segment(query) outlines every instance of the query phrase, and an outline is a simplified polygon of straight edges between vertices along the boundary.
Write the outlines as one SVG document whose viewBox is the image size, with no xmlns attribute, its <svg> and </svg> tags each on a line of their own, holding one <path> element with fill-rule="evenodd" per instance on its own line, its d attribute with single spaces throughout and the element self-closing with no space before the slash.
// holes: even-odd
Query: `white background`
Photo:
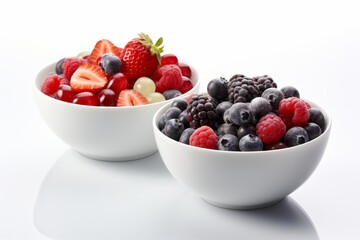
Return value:
<svg viewBox="0 0 360 240">
<path fill-rule="evenodd" d="M 174 2 L 166 1 L 17 1 L 1 2 L 0 11 L 0 79 L 1 83 L 0 104 L 0 239 L 200 239 L 314 239 L 359 239 L 360 189 L 360 159 L 357 151 L 360 133 L 358 124 L 359 110 L 360 21 L 359 6 L 353 1 L 205 1 L 198 2 L 186 0 Z M 202 82 L 201 90 L 205 92 L 207 81 L 220 76 L 228 78 L 237 72 L 250 76 L 267 74 L 273 77 L 279 86 L 292 85 L 299 89 L 301 96 L 317 103 L 327 110 L 333 121 L 333 127 L 328 147 L 321 163 L 309 180 L 280 205 L 259 211 L 236 212 L 217 209 L 200 200 L 172 178 L 162 164 L 158 154 L 141 161 L 122 163 L 107 163 L 86 159 L 74 152 L 49 131 L 37 110 L 32 92 L 35 75 L 41 68 L 66 56 L 72 56 L 84 50 L 90 50 L 99 39 L 105 38 L 121 46 L 140 32 L 148 33 L 153 39 L 163 36 L 166 53 L 174 53 L 197 68 Z"/>
</svg>

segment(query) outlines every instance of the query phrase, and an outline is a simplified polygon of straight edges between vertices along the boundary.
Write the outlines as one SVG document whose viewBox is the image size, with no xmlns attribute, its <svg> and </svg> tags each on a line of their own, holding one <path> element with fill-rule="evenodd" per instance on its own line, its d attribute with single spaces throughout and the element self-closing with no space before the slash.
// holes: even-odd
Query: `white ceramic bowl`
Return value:
<svg viewBox="0 0 360 240">
<path fill-rule="evenodd" d="M 55 73 L 55 62 L 41 70 L 36 77 L 34 90 L 36 102 L 39 110 L 45 121 L 54 134 L 71 147 L 87 157 L 102 160 L 119 161 L 137 159 L 147 156 L 157 151 L 152 128 L 152 119 L 156 111 L 165 104 L 170 102 L 176 98 L 162 102 L 132 107 L 110 107 L 88 106 L 73 104 L 54 99 L 42 93 L 40 89 L 45 77 L 50 73 Z M 191 66 L 193 88 L 181 96 L 185 97 L 197 91 L 198 93 L 200 84 L 196 70 Z"/>
<path fill-rule="evenodd" d="M 268 151 L 246 152 L 233 152 L 207 149 L 190 146 L 173 140 L 162 133 L 158 128 L 158 122 L 161 115 L 171 106 L 167 104 L 160 109 L 155 115 L 153 121 L 154 132 L 156 141 L 161 158 L 172 175 L 179 181 L 196 193 L 205 200 L 217 206 L 236 209 L 246 209 L 257 208 L 267 206 L 277 202 L 291 193 L 304 183 L 314 171 L 318 165 L 326 148 L 331 128 L 331 120 L 322 108 L 322 110 L 326 118 L 326 130 L 317 138 L 304 144 L 290 148 Z"/>
</svg>

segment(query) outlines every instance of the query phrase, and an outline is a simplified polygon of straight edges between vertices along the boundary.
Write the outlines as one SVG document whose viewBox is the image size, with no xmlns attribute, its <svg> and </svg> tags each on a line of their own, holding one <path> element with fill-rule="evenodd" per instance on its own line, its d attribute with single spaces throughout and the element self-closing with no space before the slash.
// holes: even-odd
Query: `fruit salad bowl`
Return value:
<svg viewBox="0 0 360 240">
<path fill-rule="evenodd" d="M 192 137 L 195 133 L 194 131 L 190 138 L 190 144 L 184 144 L 181 140 L 177 141 L 166 135 L 166 124 L 164 129 L 160 131 L 161 119 L 174 104 L 169 103 L 159 109 L 153 119 L 154 134 L 160 155 L 169 172 L 180 182 L 209 203 L 221 207 L 235 209 L 250 209 L 268 206 L 279 201 L 300 187 L 311 175 L 319 164 L 327 145 L 331 127 L 331 120 L 324 110 L 314 103 L 307 101 L 311 106 L 321 110 L 325 121 L 324 130 L 321 135 L 310 141 L 296 146 L 262 151 L 228 151 L 216 149 L 210 149 L 191 145 Z"/>
<path fill-rule="evenodd" d="M 120 107 L 116 106 L 89 106 L 76 104 L 58 100 L 48 96 L 40 90 L 46 76 L 55 72 L 56 62 L 40 70 L 36 77 L 34 87 L 35 99 L 39 110 L 44 120 L 52 132 L 64 142 L 82 154 L 88 157 L 101 160 L 118 161 L 137 159 L 147 156 L 157 151 L 157 147 L 155 141 L 152 129 L 152 119 L 155 113 L 159 108 L 178 97 L 164 101 L 144 105 L 132 106 L 124 106 Z M 191 79 L 194 88 L 180 96 L 185 97 L 199 90 L 199 84 L 197 72 L 191 65 L 192 74 Z"/>
</svg>

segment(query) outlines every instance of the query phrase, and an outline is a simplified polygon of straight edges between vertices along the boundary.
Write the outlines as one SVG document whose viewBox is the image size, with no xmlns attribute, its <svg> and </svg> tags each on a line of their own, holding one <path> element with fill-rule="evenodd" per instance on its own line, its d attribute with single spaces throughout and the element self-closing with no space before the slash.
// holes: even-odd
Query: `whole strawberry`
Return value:
<svg viewBox="0 0 360 240">
<path fill-rule="evenodd" d="M 164 40 L 160 37 L 154 45 L 150 37 L 146 34 L 140 33 L 138 38 L 135 38 L 126 44 L 121 53 L 120 57 L 123 64 L 122 72 L 125 74 L 128 79 L 130 84 L 134 83 L 138 78 L 146 76 L 147 77 L 151 77 L 160 64 L 160 56 L 163 51 L 163 47 L 161 45 Z"/>
</svg>

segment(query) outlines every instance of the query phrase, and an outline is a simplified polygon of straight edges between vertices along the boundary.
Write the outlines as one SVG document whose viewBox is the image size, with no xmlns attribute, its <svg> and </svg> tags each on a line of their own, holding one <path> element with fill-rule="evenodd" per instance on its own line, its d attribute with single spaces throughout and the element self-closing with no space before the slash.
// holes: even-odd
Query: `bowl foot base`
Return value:
<svg viewBox="0 0 360 240">
<path fill-rule="evenodd" d="M 202 199 L 208 203 L 217 207 L 229 209 L 240 210 L 249 210 L 263 208 L 271 206 L 281 201 L 284 198 L 282 198 L 280 199 L 266 203 L 254 205 L 240 205 L 226 204 L 215 202 L 204 199 Z"/>
<path fill-rule="evenodd" d="M 88 158 L 95 159 L 93 160 L 108 161 L 117 162 L 122 161 L 126 161 L 139 160 L 151 155 L 157 152 L 158 151 L 155 151 L 139 155 L 134 156 L 120 157 L 111 157 L 97 156 L 85 153 L 78 151 L 80 154 Z"/>
</svg>

